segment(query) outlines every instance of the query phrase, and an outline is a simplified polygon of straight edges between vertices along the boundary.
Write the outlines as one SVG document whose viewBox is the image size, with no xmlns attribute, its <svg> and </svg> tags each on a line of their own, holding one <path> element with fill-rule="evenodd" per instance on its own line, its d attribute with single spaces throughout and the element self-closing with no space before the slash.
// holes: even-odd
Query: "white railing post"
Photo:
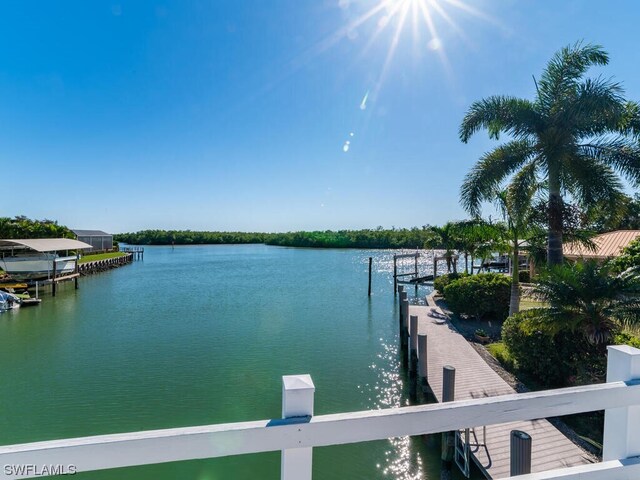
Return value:
<svg viewBox="0 0 640 480">
<path fill-rule="evenodd" d="M 640 409 L 640 405 L 605 410 L 605 417 L 603 447 L 603 461 L 622 459 L 640 455 Z M 607 382 L 640 380 L 640 350 L 629 346 L 608 346 Z"/>
<path fill-rule="evenodd" d="M 283 377 L 282 414 L 283 418 L 302 417 L 309 417 L 313 416 L 315 387 L 310 375 L 292 375 Z M 297 448 L 282 451 L 281 462 L 281 480 L 311 480 L 312 476 L 312 448 Z"/>
</svg>

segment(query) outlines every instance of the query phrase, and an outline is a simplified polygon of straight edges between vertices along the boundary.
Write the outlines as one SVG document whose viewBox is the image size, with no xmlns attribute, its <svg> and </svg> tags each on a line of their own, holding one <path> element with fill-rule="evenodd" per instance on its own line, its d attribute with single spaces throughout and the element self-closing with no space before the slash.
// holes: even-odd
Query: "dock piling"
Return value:
<svg viewBox="0 0 640 480">
<path fill-rule="evenodd" d="M 418 315 L 410 315 L 409 328 L 410 343 L 409 344 L 409 369 L 411 373 L 415 374 L 417 369 L 418 341 Z"/>
<path fill-rule="evenodd" d="M 450 431 L 442 433 L 441 466 L 441 480 L 447 480 L 451 479 L 451 474 L 455 451 L 455 432 Z M 455 395 L 455 368 L 450 365 L 444 365 L 443 369 L 442 402 L 450 402 L 454 401 Z"/>
<path fill-rule="evenodd" d="M 442 402 L 449 402 L 454 401 L 455 393 L 455 375 L 456 371 L 454 367 L 450 365 L 443 365 L 443 383 Z"/>
<path fill-rule="evenodd" d="M 80 257 L 78 252 L 76 255 L 76 256 L 74 272 L 76 275 L 74 279 L 75 287 L 76 291 L 78 288 L 79 268 L 79 261 Z"/>
<path fill-rule="evenodd" d="M 404 291 L 404 286 L 402 285 L 398 285 L 397 288 L 398 296 L 399 296 L 398 300 L 399 312 L 399 318 L 400 326 L 402 326 L 402 317 L 403 313 L 402 304 L 402 294 Z"/>
<path fill-rule="evenodd" d="M 400 336 L 401 350 L 402 364 L 405 368 L 407 366 L 408 354 L 408 333 L 407 329 L 409 306 L 408 299 L 408 295 L 406 291 L 402 291 L 400 295 L 401 301 L 401 307 Z"/>
<path fill-rule="evenodd" d="M 55 258 L 52 262 L 52 296 L 55 297 L 56 295 L 56 288 L 57 284 L 56 279 L 56 272 L 57 268 L 55 260 Z"/>
<path fill-rule="evenodd" d="M 512 477 L 531 473 L 532 437 L 525 432 L 517 430 L 512 430 L 510 436 L 510 474 Z"/>
<path fill-rule="evenodd" d="M 408 293 L 404 290 L 401 295 L 402 303 L 402 310 L 403 330 L 406 337 L 408 334 L 408 330 L 407 332 L 409 317 L 409 310 Z"/>
<path fill-rule="evenodd" d="M 426 382 L 428 374 L 427 363 L 427 334 L 418 334 L 418 374 L 419 378 L 422 382 Z"/>
<path fill-rule="evenodd" d="M 394 295 L 397 290 L 398 286 L 397 279 L 397 257 L 395 254 L 393 257 L 394 266 L 393 264 L 393 271 L 394 291 Z"/>
<path fill-rule="evenodd" d="M 373 261 L 372 257 L 369 257 L 369 265 L 368 284 L 368 296 L 371 296 L 372 284 L 372 261 Z"/>
</svg>

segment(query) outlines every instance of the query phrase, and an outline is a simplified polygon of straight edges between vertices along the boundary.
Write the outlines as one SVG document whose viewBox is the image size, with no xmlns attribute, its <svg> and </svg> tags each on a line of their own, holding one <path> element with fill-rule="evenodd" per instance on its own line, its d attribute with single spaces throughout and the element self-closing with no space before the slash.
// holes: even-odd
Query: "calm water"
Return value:
<svg viewBox="0 0 640 480">
<path fill-rule="evenodd" d="M 241 246 L 146 247 L 145 261 L 81 280 L 79 291 L 67 283 L 55 299 L 46 296 L 41 306 L 2 314 L 0 323 L 0 445 L 69 437 L 280 417 L 282 374 L 310 373 L 316 385 L 315 414 L 332 413 L 406 405 L 405 379 L 399 367 L 396 312 L 392 288 L 392 253 L 378 251 L 293 249 L 255 245 Z M 314 449 L 314 476 L 319 479 L 398 479 L 439 478 L 439 446 L 424 447 L 420 440 L 401 439 Z M 96 479 L 279 479 L 279 452 L 97 472 L 76 477 Z M 374 256 L 374 296 L 366 296 L 368 256 Z"/>
</svg>

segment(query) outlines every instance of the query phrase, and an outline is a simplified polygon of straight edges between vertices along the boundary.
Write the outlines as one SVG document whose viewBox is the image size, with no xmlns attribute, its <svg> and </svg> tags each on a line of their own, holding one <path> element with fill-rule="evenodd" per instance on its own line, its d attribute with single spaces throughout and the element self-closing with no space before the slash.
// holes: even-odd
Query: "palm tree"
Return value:
<svg viewBox="0 0 640 480">
<path fill-rule="evenodd" d="M 504 231 L 507 250 L 511 252 L 512 277 L 510 297 L 509 316 L 519 312 L 520 302 L 519 259 L 523 244 L 525 240 L 535 235 L 536 227 L 531 221 L 531 201 L 536 188 L 532 186 L 529 191 L 516 190 L 516 185 L 512 184 L 509 189 L 496 193 L 496 203 L 503 216 L 505 223 Z"/>
<path fill-rule="evenodd" d="M 466 143 L 472 135 L 481 129 L 487 129 L 491 138 L 498 139 L 501 132 L 510 135 L 510 140 L 484 155 L 466 177 L 461 189 L 461 203 L 472 215 L 478 215 L 482 201 L 493 201 L 492 196 L 498 186 L 513 174 L 518 173 L 517 181 L 524 185 L 529 185 L 543 180 L 548 196 L 547 262 L 552 266 L 563 262 L 563 245 L 562 216 L 563 194 L 569 194 L 585 207 L 602 201 L 613 209 L 623 196 L 620 174 L 636 184 L 640 183 L 640 149 L 634 137 L 640 130 L 640 105 L 624 100 L 621 85 L 604 78 L 584 78 L 590 66 L 607 65 L 609 56 L 600 46 L 577 44 L 562 49 L 553 56 L 536 84 L 536 95 L 532 101 L 508 96 L 493 96 L 472 104 L 461 125 L 459 133 L 461 140 Z"/>
<path fill-rule="evenodd" d="M 447 266 L 447 271 L 451 272 L 452 266 L 455 273 L 457 270 L 457 264 L 453 260 L 455 253 L 460 247 L 460 237 L 458 229 L 455 222 L 449 222 L 441 227 L 439 226 L 431 226 L 430 229 L 432 236 L 426 243 L 425 247 L 430 248 L 436 248 L 446 250 L 444 255 Z"/>
<path fill-rule="evenodd" d="M 621 329 L 625 324 L 640 322 L 640 300 L 638 296 L 640 289 L 640 279 L 637 268 L 615 275 L 610 264 L 601 265 L 593 261 L 587 261 L 568 265 L 552 267 L 542 275 L 533 291 L 548 307 L 535 309 L 536 314 L 529 327 L 555 334 L 565 330 L 584 336 L 589 343 L 596 346 L 604 352 L 605 347 Z"/>
<path fill-rule="evenodd" d="M 465 273 L 469 273 L 473 274 L 473 267 L 475 259 L 479 257 L 483 260 L 487 253 L 495 252 L 496 248 L 500 249 L 502 245 L 500 241 L 502 237 L 503 231 L 501 224 L 493 224 L 480 218 L 454 222 L 456 234 L 458 249 L 464 256 L 465 268 Z M 471 265 L 471 271 L 469 271 L 469 262 Z"/>
</svg>

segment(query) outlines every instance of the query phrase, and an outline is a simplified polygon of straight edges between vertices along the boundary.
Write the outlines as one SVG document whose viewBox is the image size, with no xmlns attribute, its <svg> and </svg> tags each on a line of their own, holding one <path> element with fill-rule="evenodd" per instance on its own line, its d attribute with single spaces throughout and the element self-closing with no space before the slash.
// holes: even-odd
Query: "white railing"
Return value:
<svg viewBox="0 0 640 480">
<path fill-rule="evenodd" d="M 624 346 L 609 348 L 608 382 L 604 384 L 462 401 L 380 410 L 313 416 L 314 384 L 308 375 L 283 377 L 283 418 L 279 419 L 127 433 L 40 442 L 0 447 L 0 479 L 41 477 L 45 466 L 71 466 L 78 472 L 272 451 L 282 451 L 282 480 L 311 480 L 312 447 L 354 443 L 403 436 L 421 435 L 516 421 L 531 420 L 605 409 L 604 462 L 596 464 L 516 477 L 522 480 L 562 479 L 567 480 L 640 479 L 640 350 Z"/>
</svg>

